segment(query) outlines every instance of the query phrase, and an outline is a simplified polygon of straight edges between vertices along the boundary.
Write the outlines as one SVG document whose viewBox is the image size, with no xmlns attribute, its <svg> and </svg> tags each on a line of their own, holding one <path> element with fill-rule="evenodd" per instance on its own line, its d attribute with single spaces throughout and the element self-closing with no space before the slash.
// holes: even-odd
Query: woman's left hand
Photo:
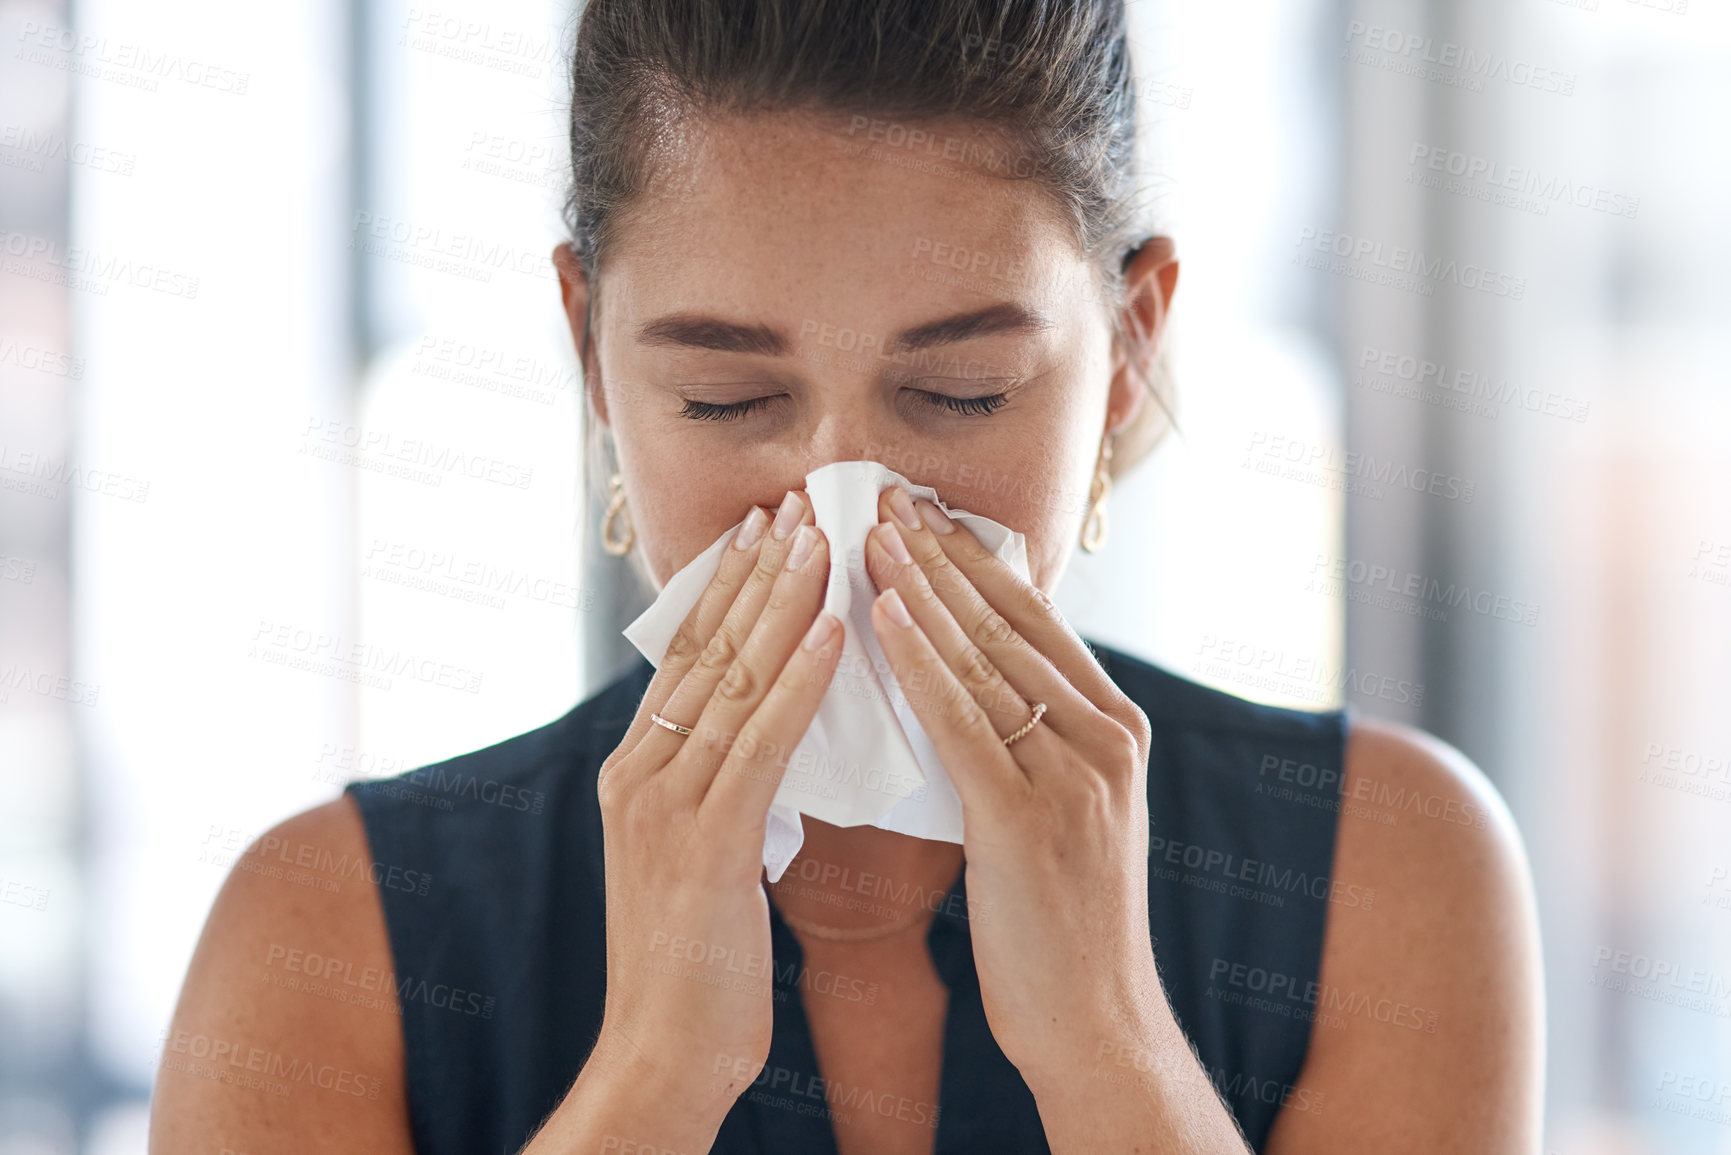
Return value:
<svg viewBox="0 0 1731 1155">
<path fill-rule="evenodd" d="M 1150 732 L 1144 713 L 1115 686 L 1044 594 L 990 553 L 965 527 L 896 486 L 880 495 L 880 526 L 868 536 L 867 567 L 881 593 L 873 607 L 873 625 L 889 665 L 954 783 L 962 804 L 970 928 L 983 1005 L 994 1038 L 1031 1085 L 1088 1077 L 1103 1047 L 1144 1036 L 1148 1024 L 1169 1016 L 1154 960 L 1148 916 L 1146 777 Z M 1030 720 L 1035 702 L 1048 707 L 1038 723 L 1007 748 L 1002 741 Z"/>
</svg>

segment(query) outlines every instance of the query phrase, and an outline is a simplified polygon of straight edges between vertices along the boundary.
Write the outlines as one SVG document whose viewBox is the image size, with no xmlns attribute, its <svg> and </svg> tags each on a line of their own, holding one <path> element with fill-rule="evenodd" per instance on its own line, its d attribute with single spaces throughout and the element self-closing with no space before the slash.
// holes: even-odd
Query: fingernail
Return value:
<svg viewBox="0 0 1731 1155">
<path fill-rule="evenodd" d="M 905 628 L 913 626 L 913 621 L 905 604 L 899 593 L 896 589 L 892 588 L 883 593 L 880 599 L 888 616 L 898 625 Z"/>
<path fill-rule="evenodd" d="M 955 523 L 934 503 L 922 499 L 915 504 L 919 514 L 926 525 L 936 534 L 946 535 L 955 531 Z"/>
<path fill-rule="evenodd" d="M 801 525 L 795 536 L 786 564 L 787 570 L 797 570 L 809 559 L 814 550 L 817 539 L 817 530 L 812 525 Z"/>
<path fill-rule="evenodd" d="M 878 530 L 880 543 L 893 560 L 904 565 L 912 564 L 913 560 L 899 531 L 895 526 L 887 523 Z"/>
<path fill-rule="evenodd" d="M 916 513 L 911 499 L 906 490 L 896 487 L 892 489 L 889 501 L 890 509 L 903 525 L 911 529 L 919 529 L 921 525 L 920 519 Z"/>
<path fill-rule="evenodd" d="M 790 491 L 786 496 L 780 506 L 773 525 L 773 536 L 778 540 L 786 539 L 800 522 L 803 516 L 803 505 L 797 495 Z"/>
<path fill-rule="evenodd" d="M 749 548 L 759 540 L 768 521 L 768 516 L 762 508 L 754 505 L 751 511 L 738 530 L 733 544 L 735 549 L 744 550 Z"/>
<path fill-rule="evenodd" d="M 839 621 L 833 614 L 826 611 L 820 613 L 809 628 L 802 642 L 802 648 L 807 651 L 819 649 L 828 641 Z"/>
</svg>

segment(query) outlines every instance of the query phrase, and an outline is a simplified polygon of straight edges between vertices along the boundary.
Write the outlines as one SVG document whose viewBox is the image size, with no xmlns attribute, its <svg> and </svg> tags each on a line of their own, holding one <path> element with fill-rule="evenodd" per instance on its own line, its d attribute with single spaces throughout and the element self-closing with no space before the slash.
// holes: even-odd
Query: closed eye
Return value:
<svg viewBox="0 0 1731 1155">
<path fill-rule="evenodd" d="M 976 377 L 949 378 L 945 377 L 922 377 L 909 380 L 907 390 L 924 406 L 966 416 L 987 416 L 1006 404 L 1016 389 L 1018 382 L 1010 378 L 987 379 Z M 1005 386 L 998 393 L 980 395 L 960 396 L 917 386 L 953 383 L 960 388 L 974 388 L 995 383 Z"/>
<path fill-rule="evenodd" d="M 1009 402 L 1011 390 L 979 396 L 957 396 L 926 389 L 909 388 L 905 391 L 918 399 L 918 403 L 932 409 L 965 416 L 988 416 Z M 735 421 L 786 398 L 787 394 L 772 394 L 729 403 L 719 403 L 685 399 L 679 415 L 688 419 L 712 421 Z"/>
<path fill-rule="evenodd" d="M 987 416 L 1008 402 L 1009 395 L 1008 391 L 988 395 L 973 397 L 960 397 L 924 390 L 911 390 L 922 399 L 922 403 L 963 415 L 978 416 Z"/>
<path fill-rule="evenodd" d="M 688 399 L 684 401 L 680 416 L 700 420 L 724 421 L 740 419 L 755 410 L 768 406 L 784 395 L 778 394 L 752 398 L 732 403 L 714 403 Z"/>
</svg>

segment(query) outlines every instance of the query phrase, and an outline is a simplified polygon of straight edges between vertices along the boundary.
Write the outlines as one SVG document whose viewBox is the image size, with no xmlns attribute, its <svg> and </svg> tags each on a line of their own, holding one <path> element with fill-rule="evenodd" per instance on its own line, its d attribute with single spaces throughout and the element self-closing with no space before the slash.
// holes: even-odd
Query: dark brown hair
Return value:
<svg viewBox="0 0 1731 1155">
<path fill-rule="evenodd" d="M 654 180 L 679 178 L 656 169 L 656 151 L 691 115 L 794 111 L 892 121 L 904 127 L 944 121 L 976 121 L 1007 143 L 982 166 L 989 172 L 1034 180 L 1055 198 L 1111 305 L 1122 300 L 1124 264 L 1152 232 L 1143 223 L 1136 179 L 1135 87 L 1122 0 L 587 0 L 579 18 L 572 59 L 571 180 L 563 215 L 595 304 L 601 260 L 624 211 Z M 1113 472 L 1133 463 L 1164 432 L 1164 424 L 1120 439 Z M 1151 383 L 1156 421 L 1167 407 L 1162 389 Z"/>
</svg>

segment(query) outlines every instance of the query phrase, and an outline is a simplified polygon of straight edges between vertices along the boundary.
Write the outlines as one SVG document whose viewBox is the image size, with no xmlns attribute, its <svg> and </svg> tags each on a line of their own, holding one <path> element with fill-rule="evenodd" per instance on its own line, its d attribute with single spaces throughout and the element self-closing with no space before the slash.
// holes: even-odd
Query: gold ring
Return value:
<svg viewBox="0 0 1731 1155">
<path fill-rule="evenodd" d="M 1029 720 L 1016 731 L 1002 740 L 1004 745 L 1008 746 L 1026 735 L 1041 719 L 1047 708 L 1046 703 L 1040 702 L 1033 705 L 1033 713 Z"/>
<path fill-rule="evenodd" d="M 663 717 L 658 713 L 652 712 L 651 718 L 653 723 L 683 736 L 688 736 L 693 732 L 692 728 L 677 724 Z"/>
</svg>

